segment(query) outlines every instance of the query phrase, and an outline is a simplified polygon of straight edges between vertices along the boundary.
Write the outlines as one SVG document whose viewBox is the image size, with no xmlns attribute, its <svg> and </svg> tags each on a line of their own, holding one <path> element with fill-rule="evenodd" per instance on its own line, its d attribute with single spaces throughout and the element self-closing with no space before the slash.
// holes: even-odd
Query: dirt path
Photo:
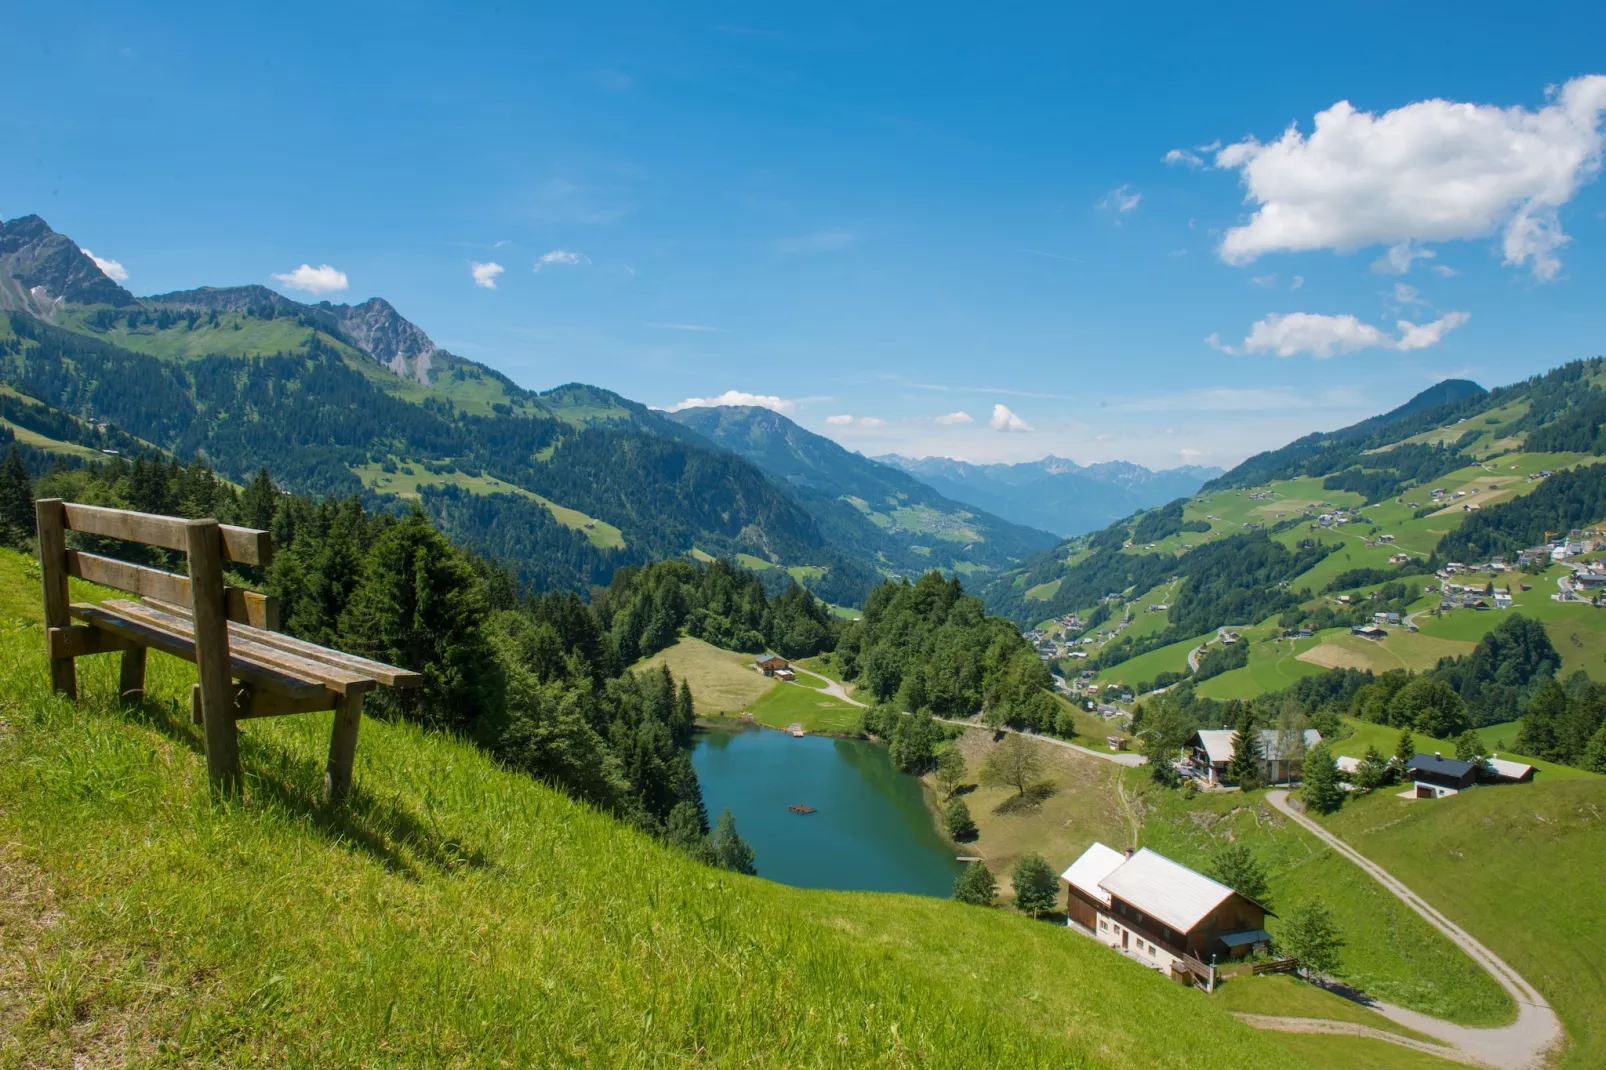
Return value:
<svg viewBox="0 0 1606 1070">
<path fill-rule="evenodd" d="M 793 664 L 791 667 L 794 672 L 808 675 L 824 682 L 825 684 L 824 692 L 832 697 L 840 699 L 856 707 L 864 708 L 865 704 L 858 701 L 849 696 L 843 685 L 823 675 Z"/>
<path fill-rule="evenodd" d="M 1484 1063 L 1457 1049 L 1427 1042 L 1380 1030 L 1357 1023 L 1325 1019 L 1276 1016 L 1234 1012 L 1233 1017 L 1251 1026 L 1263 1030 L 1296 1033 L 1348 1035 L 1380 1040 L 1449 1060 L 1480 1066 Z"/>
<path fill-rule="evenodd" d="M 1101 751 L 1056 738 L 1029 732 L 1023 732 L 1007 727 L 1000 730 L 1079 752 L 1100 759 L 1124 766 L 1134 767 L 1146 764 L 1146 758 L 1142 755 L 1130 752 L 1113 752 Z M 971 721 L 943 718 L 933 718 L 939 722 L 982 731 L 994 731 L 984 725 Z"/>
<path fill-rule="evenodd" d="M 1463 1026 L 1375 1000 L 1366 1005 L 1391 1020 L 1451 1045 L 1470 1059 L 1492 1067 L 1526 1070 L 1543 1066 L 1546 1054 L 1564 1038 L 1559 1020 L 1545 998 L 1511 966 L 1395 878 L 1292 805 L 1285 790 L 1269 791 L 1266 799 L 1277 809 L 1362 869 L 1434 927 L 1447 936 L 1496 979 L 1518 1006 L 1518 1019 L 1508 1026 L 1489 1028 Z"/>
</svg>

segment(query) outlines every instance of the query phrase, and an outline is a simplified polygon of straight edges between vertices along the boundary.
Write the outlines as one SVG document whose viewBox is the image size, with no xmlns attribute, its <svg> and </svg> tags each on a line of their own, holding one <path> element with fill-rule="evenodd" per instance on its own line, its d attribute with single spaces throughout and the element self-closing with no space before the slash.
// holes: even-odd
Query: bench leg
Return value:
<svg viewBox="0 0 1606 1070">
<path fill-rule="evenodd" d="M 343 801 L 350 787 L 363 701 L 361 693 L 342 697 L 336 705 L 329 757 L 324 786 L 325 801 L 336 806 Z"/>
<path fill-rule="evenodd" d="M 204 726 L 204 720 L 200 684 L 192 685 L 190 698 L 191 702 L 191 722 L 197 726 Z"/>
<path fill-rule="evenodd" d="M 122 702 L 128 705 L 137 705 L 143 701 L 145 687 L 146 661 L 147 650 L 143 647 L 134 647 L 122 652 L 121 659 L 119 691 Z"/>
<path fill-rule="evenodd" d="M 65 509 L 60 499 L 41 499 L 35 503 L 42 581 L 44 614 L 46 629 L 64 629 L 70 626 L 68 577 L 66 572 Z M 52 689 L 76 702 L 77 696 L 75 664 L 73 658 L 69 656 L 49 658 Z"/>
</svg>

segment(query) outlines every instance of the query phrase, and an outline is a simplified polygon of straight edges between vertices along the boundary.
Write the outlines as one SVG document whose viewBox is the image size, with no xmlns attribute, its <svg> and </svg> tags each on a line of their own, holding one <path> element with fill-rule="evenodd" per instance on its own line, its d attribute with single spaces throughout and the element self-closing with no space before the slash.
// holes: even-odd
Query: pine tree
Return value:
<svg viewBox="0 0 1606 1070">
<path fill-rule="evenodd" d="M 1245 791 L 1264 786 L 1265 774 L 1265 761 L 1257 727 L 1251 707 L 1245 704 L 1240 711 L 1235 732 L 1232 738 L 1233 753 L 1228 765 L 1228 777 L 1236 782 Z"/>
<path fill-rule="evenodd" d="M 738 834 L 734 817 L 727 807 L 722 813 L 714 829 L 711 842 L 715 864 L 721 868 L 748 875 L 756 875 L 753 850 Z"/>
<path fill-rule="evenodd" d="M 1382 786 L 1387 780 L 1389 772 L 1389 762 L 1374 745 L 1369 745 L 1358 766 L 1353 778 L 1354 786 L 1364 791 L 1372 791 Z"/>
<path fill-rule="evenodd" d="M 992 906 L 996 902 L 997 887 L 996 880 L 983 862 L 971 862 L 955 881 L 953 897 L 957 901 L 973 905 Z"/>
<path fill-rule="evenodd" d="M 1404 771 L 1406 764 L 1417 754 L 1415 741 L 1409 727 L 1403 728 L 1398 738 L 1394 754 L 1394 759 L 1400 772 Z"/>
<path fill-rule="evenodd" d="M 35 519 L 31 483 L 17 445 L 13 442 L 0 469 L 0 543 L 21 548 L 31 544 L 35 530 Z"/>
<path fill-rule="evenodd" d="M 1012 873 L 1016 908 L 1035 918 L 1054 909 L 1058 896 L 1058 883 L 1055 873 L 1040 854 L 1028 853 L 1017 860 Z"/>
<path fill-rule="evenodd" d="M 965 800 L 961 797 L 952 799 L 948 804 L 945 815 L 945 825 L 950 837 L 957 841 L 973 839 L 977 830 Z"/>
<path fill-rule="evenodd" d="M 1339 951 L 1345 944 L 1330 911 L 1319 896 L 1299 907 L 1289 919 L 1277 937 L 1277 943 L 1284 954 L 1298 958 L 1304 973 L 1317 977 L 1332 973 L 1340 964 Z"/>
<path fill-rule="evenodd" d="M 1583 753 L 1580 764 L 1584 769 L 1597 773 L 1606 774 L 1606 723 L 1603 723 L 1590 740 Z"/>
<path fill-rule="evenodd" d="M 1318 742 L 1308 753 L 1303 766 L 1301 796 L 1309 808 L 1323 814 L 1332 813 L 1342 805 L 1344 796 L 1335 762 L 1326 742 Z"/>
<path fill-rule="evenodd" d="M 682 678 L 676 698 L 670 723 L 671 733 L 676 745 L 681 748 L 689 745 L 695 728 L 695 710 L 693 696 L 688 682 Z"/>
<path fill-rule="evenodd" d="M 271 528 L 278 502 L 279 495 L 266 467 L 262 467 L 240 495 L 241 520 L 244 526 L 265 530 Z"/>
<path fill-rule="evenodd" d="M 945 800 L 952 797 L 954 793 L 964 781 L 967 771 L 965 760 L 956 743 L 941 750 L 936 758 L 936 780 Z"/>
<path fill-rule="evenodd" d="M 1217 849 L 1211 860 L 1209 871 L 1213 878 L 1263 906 L 1270 908 L 1270 890 L 1266 869 L 1246 843 L 1232 843 Z"/>
</svg>

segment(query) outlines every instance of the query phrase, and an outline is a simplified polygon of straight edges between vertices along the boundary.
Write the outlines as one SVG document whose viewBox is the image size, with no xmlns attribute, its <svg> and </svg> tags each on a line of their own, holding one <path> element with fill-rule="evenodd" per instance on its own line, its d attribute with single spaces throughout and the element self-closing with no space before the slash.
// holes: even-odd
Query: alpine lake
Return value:
<svg viewBox="0 0 1606 1070">
<path fill-rule="evenodd" d="M 892 764 L 885 747 L 862 740 L 815 735 L 796 737 L 782 731 L 749 726 L 734 730 L 719 728 L 701 731 L 691 754 L 712 823 L 726 807 L 733 812 L 739 834 L 752 847 L 759 876 L 782 883 L 811 888 L 897 892 L 947 898 L 961 869 L 955 847 L 938 830 L 918 779 L 902 773 Z M 790 806 L 813 807 L 813 813 L 795 813 Z"/>
</svg>

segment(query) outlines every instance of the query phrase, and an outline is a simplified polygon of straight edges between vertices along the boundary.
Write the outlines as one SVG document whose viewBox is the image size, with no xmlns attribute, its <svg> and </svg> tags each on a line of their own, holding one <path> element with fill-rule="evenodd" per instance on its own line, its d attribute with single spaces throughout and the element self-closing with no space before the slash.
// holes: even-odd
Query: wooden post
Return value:
<svg viewBox="0 0 1606 1070">
<path fill-rule="evenodd" d="M 188 520 L 185 530 L 193 607 L 195 646 L 209 776 L 214 785 L 227 791 L 238 786 L 238 741 L 233 709 L 233 690 L 231 686 L 225 591 L 223 583 L 221 534 L 216 519 Z"/>
<path fill-rule="evenodd" d="M 43 592 L 46 632 L 53 628 L 70 627 L 68 577 L 66 570 L 65 509 L 61 499 L 43 499 L 35 502 Z M 77 701 L 75 662 L 72 657 L 50 657 L 49 662 L 53 690 Z"/>
<path fill-rule="evenodd" d="M 121 701 L 128 705 L 137 705 L 143 701 L 145 687 L 146 661 L 147 650 L 143 647 L 134 647 L 122 652 L 121 658 L 119 692 Z"/>
<path fill-rule="evenodd" d="M 341 697 L 336 704 L 329 757 L 324 786 L 325 801 L 336 805 L 342 802 L 350 786 L 364 695 L 359 692 Z"/>
</svg>

